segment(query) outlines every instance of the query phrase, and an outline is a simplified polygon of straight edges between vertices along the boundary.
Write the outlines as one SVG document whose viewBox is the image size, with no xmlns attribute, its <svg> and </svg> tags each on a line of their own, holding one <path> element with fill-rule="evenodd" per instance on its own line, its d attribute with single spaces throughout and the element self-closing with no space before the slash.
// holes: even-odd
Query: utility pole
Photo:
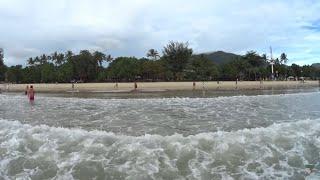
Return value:
<svg viewBox="0 0 320 180">
<path fill-rule="evenodd" d="M 274 67 L 275 61 L 274 63 L 273 56 L 272 48 L 270 45 L 270 61 L 269 62 L 271 66 L 271 74 L 272 72 L 271 77 L 273 81 L 274 79 Z"/>
</svg>

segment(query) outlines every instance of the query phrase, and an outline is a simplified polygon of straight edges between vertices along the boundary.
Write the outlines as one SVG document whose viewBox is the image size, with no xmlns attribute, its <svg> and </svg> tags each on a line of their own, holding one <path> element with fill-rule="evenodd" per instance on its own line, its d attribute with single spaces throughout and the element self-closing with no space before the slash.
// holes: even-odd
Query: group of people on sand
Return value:
<svg viewBox="0 0 320 180">
<path fill-rule="evenodd" d="M 33 85 L 30 85 L 30 88 L 29 85 L 26 86 L 25 95 L 27 95 L 27 96 L 30 101 L 34 101 L 35 96 L 35 92 L 33 88 Z"/>
</svg>

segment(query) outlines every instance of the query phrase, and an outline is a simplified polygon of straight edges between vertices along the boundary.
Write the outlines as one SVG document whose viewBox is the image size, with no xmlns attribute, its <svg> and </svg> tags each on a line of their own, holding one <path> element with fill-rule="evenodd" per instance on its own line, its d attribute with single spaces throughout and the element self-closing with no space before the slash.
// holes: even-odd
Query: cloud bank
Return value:
<svg viewBox="0 0 320 180">
<path fill-rule="evenodd" d="M 308 64 L 320 62 L 320 14 L 316 11 L 320 10 L 320 2 L 313 0 L 294 0 L 290 1 L 284 0 L 271 1 L 263 0 L 250 0 L 246 1 L 234 0 L 225 1 L 205 0 L 190 0 L 186 1 L 180 0 L 120 0 L 116 1 L 108 0 L 57 0 L 53 1 L 45 0 L 0 0 L 0 45 L 5 51 L 5 63 L 9 65 L 25 64 L 28 57 L 56 51 L 65 51 L 70 50 L 77 52 L 82 49 L 97 50 L 116 56 L 135 56 L 140 57 L 145 56 L 147 50 L 151 48 L 161 50 L 163 46 L 171 40 L 178 41 L 188 41 L 195 52 L 205 52 L 221 50 L 243 54 L 249 50 L 256 50 L 260 53 L 268 53 L 270 45 L 278 56 L 282 52 L 288 53 L 289 63 Z"/>
</svg>

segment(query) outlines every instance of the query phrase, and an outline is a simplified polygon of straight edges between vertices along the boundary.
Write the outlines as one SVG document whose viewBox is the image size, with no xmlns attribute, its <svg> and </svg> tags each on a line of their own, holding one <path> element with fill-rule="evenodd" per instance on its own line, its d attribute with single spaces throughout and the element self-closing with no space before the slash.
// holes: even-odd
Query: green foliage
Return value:
<svg viewBox="0 0 320 180">
<path fill-rule="evenodd" d="M 108 78 L 111 79 L 122 81 L 134 81 L 137 77 L 137 76 L 141 74 L 141 68 L 140 63 L 138 59 L 134 57 L 118 57 L 111 63 L 110 64 L 108 68 Z"/>
<path fill-rule="evenodd" d="M 154 49 L 150 49 L 147 54 L 147 57 L 151 57 L 154 59 L 152 60 L 157 60 L 158 57 L 160 57 L 158 52 Z"/>
<path fill-rule="evenodd" d="M 223 80 L 234 80 L 238 79 L 241 80 L 245 80 L 247 76 L 249 69 L 250 66 L 248 62 L 242 59 L 236 59 L 238 60 L 234 60 L 229 63 L 226 64 L 222 66 L 222 73 L 221 75 Z"/>
<path fill-rule="evenodd" d="M 7 79 L 7 80 L 11 82 L 18 83 L 22 82 L 23 75 L 22 70 L 22 66 L 20 65 L 15 65 L 17 66 L 12 66 L 9 68 L 8 69 L 6 73 Z"/>
<path fill-rule="evenodd" d="M 181 80 L 183 72 L 183 71 L 186 67 L 192 55 L 193 51 L 192 49 L 188 47 L 188 43 L 172 42 L 170 42 L 166 47 L 165 45 L 163 52 L 163 56 L 165 60 L 167 63 L 167 68 L 172 72 L 175 79 L 176 80 Z"/>
<path fill-rule="evenodd" d="M 289 75 L 297 77 L 301 77 L 302 73 L 302 68 L 298 65 L 296 64 L 292 64 L 291 68 L 289 70 Z"/>
<path fill-rule="evenodd" d="M 259 55 L 254 51 L 248 51 L 246 55 L 243 56 L 243 59 L 247 61 L 252 67 L 261 67 L 266 65 L 266 63 L 264 57 L 263 57 Z"/>
<path fill-rule="evenodd" d="M 164 62 L 163 60 L 153 61 L 151 61 L 147 59 L 142 58 L 141 60 L 140 58 L 141 64 L 141 76 L 143 80 L 150 81 L 155 81 L 159 80 L 164 79 L 165 75 L 165 67 L 163 62 Z"/>
<path fill-rule="evenodd" d="M 284 53 L 282 53 L 280 57 L 280 60 L 281 64 L 287 64 L 288 60 L 287 55 Z"/>
<path fill-rule="evenodd" d="M 57 68 L 56 77 L 57 82 L 66 82 L 64 83 L 70 82 L 74 79 L 73 76 L 74 78 L 73 74 L 74 74 L 73 70 L 73 66 L 71 62 L 68 62 L 63 64 Z"/>
<path fill-rule="evenodd" d="M 0 82 L 5 80 L 5 74 L 7 70 L 7 67 L 4 65 L 0 65 Z"/>
<path fill-rule="evenodd" d="M 192 80 L 213 80 L 214 78 L 218 79 L 217 78 L 219 74 L 218 68 L 213 62 L 203 55 L 198 55 L 200 56 L 194 56 L 191 60 L 188 67 L 187 72 L 187 79 Z"/>
<path fill-rule="evenodd" d="M 3 62 L 3 54 L 0 53 L 0 82 L 6 80 L 15 83 L 49 83 L 62 82 L 67 83 L 72 81 L 93 82 L 118 81 L 151 81 L 196 80 L 200 81 L 207 80 L 251 80 L 270 79 L 271 73 L 271 67 L 268 62 L 265 54 L 260 55 L 254 51 L 249 51 L 243 56 L 227 53 L 220 51 L 214 53 L 197 55 L 192 55 L 193 50 L 189 48 L 188 43 L 170 42 L 163 50 L 163 55 L 161 58 L 155 49 L 150 49 L 147 54 L 150 59 L 144 58 L 138 59 L 134 57 L 119 57 L 115 59 L 109 55 L 96 51 L 92 53 L 87 50 L 83 50 L 78 54 L 74 54 L 71 50 L 64 53 L 55 52 L 50 55 L 44 54 L 40 56 L 32 57 L 27 60 L 27 66 L 23 68 L 21 65 L 14 66 L 7 68 Z M 301 66 L 294 64 L 287 66 L 287 55 L 283 52 L 280 57 L 275 60 L 274 69 L 276 79 L 285 80 L 288 76 L 301 77 L 309 77 L 317 80 L 320 76 L 320 68 L 318 63 L 311 66 Z"/>
<path fill-rule="evenodd" d="M 54 82 L 56 81 L 55 70 L 54 65 L 51 63 L 46 63 L 42 65 L 41 66 L 41 82 L 44 83 Z"/>
<path fill-rule="evenodd" d="M 0 82 L 5 80 L 5 74 L 7 70 L 7 68 L 4 63 L 4 58 L 3 49 L 0 48 Z"/>
</svg>

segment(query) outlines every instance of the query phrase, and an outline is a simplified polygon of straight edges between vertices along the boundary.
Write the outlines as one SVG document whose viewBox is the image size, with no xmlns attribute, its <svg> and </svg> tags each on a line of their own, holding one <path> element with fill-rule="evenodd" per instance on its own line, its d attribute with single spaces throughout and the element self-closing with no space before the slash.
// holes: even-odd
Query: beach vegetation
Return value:
<svg viewBox="0 0 320 180">
<path fill-rule="evenodd" d="M 194 54 L 192 49 L 187 42 L 181 42 L 171 41 L 164 46 L 161 55 L 157 50 L 153 49 L 148 50 L 145 57 L 139 59 L 135 57 L 114 57 L 103 52 L 97 51 L 81 50 L 78 54 L 70 51 L 64 53 L 58 52 L 54 52 L 51 54 L 43 54 L 39 56 L 31 57 L 26 60 L 26 66 L 19 65 L 8 67 L 4 64 L 4 57 L 2 51 L 0 51 L 0 82 L 5 81 L 15 83 L 54 83 L 59 82 L 63 83 L 76 82 L 123 82 L 144 81 L 148 82 L 161 81 L 209 81 L 214 80 L 219 81 L 225 80 L 229 81 L 242 80 L 256 81 L 261 80 L 271 80 L 271 67 L 266 54 L 259 54 L 255 51 L 249 51 L 244 55 L 239 55 L 220 51 L 208 53 Z M 294 77 L 298 79 L 301 77 L 307 77 L 310 79 L 319 79 L 320 75 L 320 68 L 319 64 L 300 66 L 296 64 L 288 65 L 288 57 L 286 53 L 281 53 L 280 57 L 274 59 L 274 77 L 278 80 L 285 80 L 289 77 Z"/>
</svg>

